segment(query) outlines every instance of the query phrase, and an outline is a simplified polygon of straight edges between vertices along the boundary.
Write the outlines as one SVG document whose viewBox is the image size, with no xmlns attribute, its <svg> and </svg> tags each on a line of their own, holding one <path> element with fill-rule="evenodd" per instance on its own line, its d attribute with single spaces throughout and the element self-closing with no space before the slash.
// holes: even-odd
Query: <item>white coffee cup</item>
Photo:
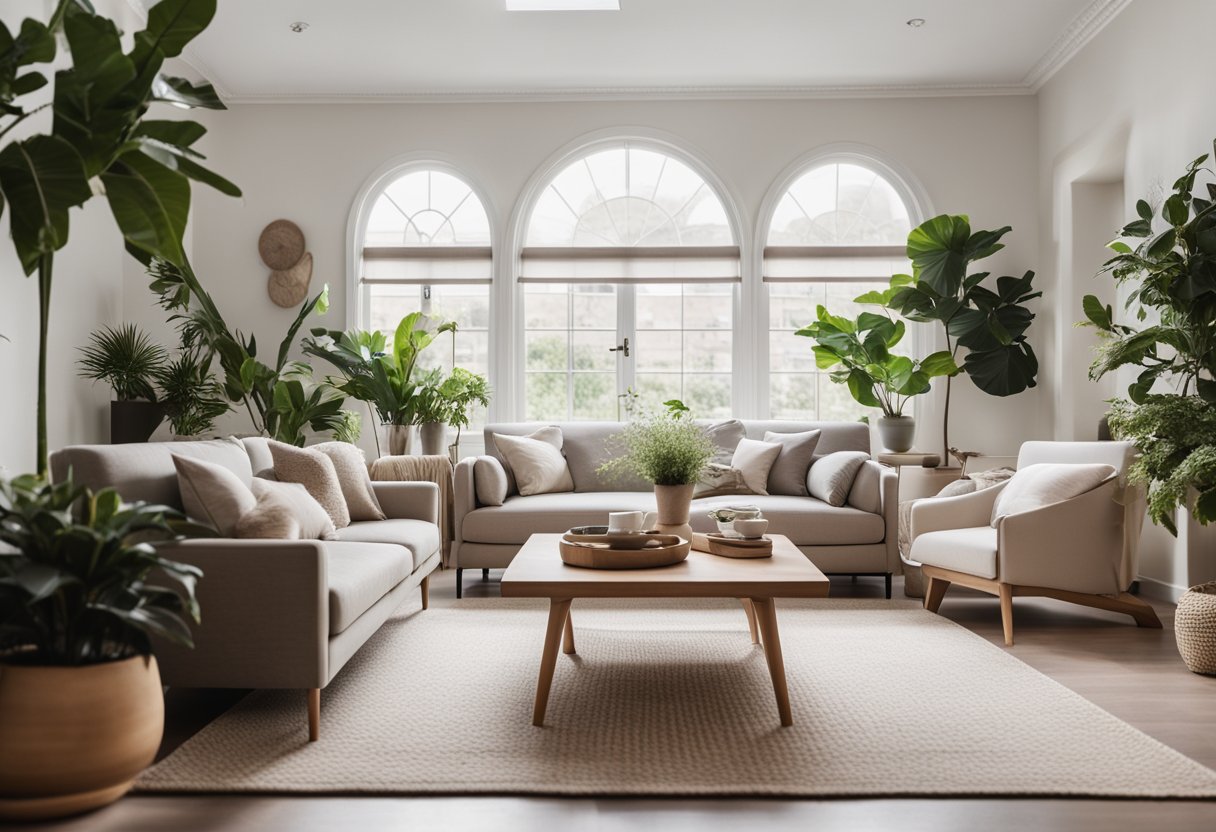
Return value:
<svg viewBox="0 0 1216 832">
<path fill-rule="evenodd" d="M 657 519 L 657 513 L 653 512 L 633 511 L 624 511 L 620 512 L 609 512 L 608 533 L 624 533 L 645 531 L 652 528 Z"/>
<path fill-rule="evenodd" d="M 761 518 L 752 518 L 750 519 L 736 519 L 734 522 L 734 530 L 739 534 L 746 538 L 758 538 L 763 536 L 769 525 L 769 520 Z"/>
</svg>

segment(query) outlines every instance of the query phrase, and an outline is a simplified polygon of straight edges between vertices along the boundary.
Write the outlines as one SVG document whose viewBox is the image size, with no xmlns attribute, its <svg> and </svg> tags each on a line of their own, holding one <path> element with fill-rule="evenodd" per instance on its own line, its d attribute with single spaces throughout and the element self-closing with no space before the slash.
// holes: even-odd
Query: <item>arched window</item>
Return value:
<svg viewBox="0 0 1216 832">
<path fill-rule="evenodd" d="M 421 356 L 420 364 L 449 370 L 455 365 L 488 375 L 488 364 L 492 257 L 490 225 L 484 205 L 470 186 L 455 174 L 429 166 L 414 166 L 387 183 L 373 203 L 365 224 L 360 279 L 362 326 L 392 334 L 402 317 L 417 310 L 458 322 L 455 338 L 438 341 Z"/>
<path fill-rule="evenodd" d="M 528 217 L 520 268 L 524 314 L 524 408 L 526 419 L 614 419 L 620 416 L 620 396 L 632 388 L 649 404 L 680 397 L 700 416 L 726 416 L 732 412 L 732 339 L 734 296 L 740 279 L 739 250 L 728 214 L 717 191 L 686 162 L 664 151 L 625 142 L 571 161 L 543 186 Z"/>
<path fill-rule="evenodd" d="M 769 296 L 769 411 L 771 418 L 841 420 L 855 420 L 867 411 L 852 399 L 845 385 L 833 384 L 827 374 L 817 371 L 810 341 L 793 333 L 815 319 L 817 305 L 825 305 L 835 314 L 855 317 L 861 308 L 852 299 L 872 289 L 886 289 L 891 275 L 907 271 L 906 238 L 913 225 L 909 206 L 891 180 L 872 168 L 855 161 L 835 161 L 816 165 L 792 181 L 774 208 L 765 247 L 763 277 Z"/>
</svg>

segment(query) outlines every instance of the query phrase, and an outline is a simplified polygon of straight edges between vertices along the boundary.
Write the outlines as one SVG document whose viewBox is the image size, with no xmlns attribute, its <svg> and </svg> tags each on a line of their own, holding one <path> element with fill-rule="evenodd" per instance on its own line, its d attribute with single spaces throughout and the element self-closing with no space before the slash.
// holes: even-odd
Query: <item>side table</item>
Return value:
<svg viewBox="0 0 1216 832">
<path fill-rule="evenodd" d="M 453 518 L 453 499 L 454 495 L 453 466 L 448 455 L 413 455 L 383 456 L 373 461 L 370 466 L 370 476 L 373 481 L 434 482 L 439 488 L 439 522 L 442 544 L 442 566 L 447 568 L 454 533 Z"/>
</svg>

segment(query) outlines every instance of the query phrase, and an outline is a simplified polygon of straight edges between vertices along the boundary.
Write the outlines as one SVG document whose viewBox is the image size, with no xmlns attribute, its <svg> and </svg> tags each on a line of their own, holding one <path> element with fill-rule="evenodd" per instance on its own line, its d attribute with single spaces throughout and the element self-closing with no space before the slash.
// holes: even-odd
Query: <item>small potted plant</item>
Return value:
<svg viewBox="0 0 1216 832">
<path fill-rule="evenodd" d="M 214 421 L 231 410 L 231 406 L 211 369 L 212 356 L 202 356 L 199 350 L 183 348 L 176 356 L 165 363 L 156 374 L 156 383 L 160 390 L 160 399 L 175 439 L 186 439 L 204 437 L 214 430 Z"/>
<path fill-rule="evenodd" d="M 813 349 L 817 367 L 821 369 L 837 368 L 829 375 L 833 382 L 847 385 L 851 395 L 862 405 L 881 409 L 882 415 L 878 421 L 879 436 L 884 446 L 892 452 L 902 453 L 912 449 L 915 427 L 913 417 L 904 415 L 903 410 L 912 397 L 928 392 L 932 378 L 952 375 L 960 371 L 949 351 L 939 351 L 919 360 L 890 352 L 905 335 L 905 323 L 893 319 L 884 308 L 883 313 L 862 312 L 855 320 L 833 315 L 821 304 L 817 309 L 817 321 L 799 330 L 796 334 L 815 340 Z"/>
<path fill-rule="evenodd" d="M 706 467 L 719 449 L 703 427 L 692 420 L 689 409 L 678 399 L 665 402 L 667 410 L 662 414 L 640 414 L 626 425 L 620 436 L 624 454 L 603 464 L 599 469 L 609 475 L 631 473 L 653 483 L 658 513 L 658 529 L 666 533 L 676 534 L 689 541 L 692 531 L 689 522 L 690 507 L 695 487 Z"/>
<path fill-rule="evenodd" d="M 92 335 L 88 344 L 80 349 L 82 356 L 78 362 L 81 377 L 110 384 L 114 397 L 110 409 L 111 416 L 110 437 L 112 444 L 146 442 L 164 418 L 164 408 L 157 399 L 154 381 L 164 367 L 168 357 L 165 349 L 153 341 L 135 324 L 125 324 L 117 328 L 106 327 Z"/>
<path fill-rule="evenodd" d="M 447 405 L 446 420 L 448 425 L 457 429 L 456 437 L 449 450 L 453 463 L 458 460 L 461 431 L 469 426 L 471 414 L 474 407 L 488 408 L 490 401 L 490 389 L 485 377 L 460 367 L 455 367 L 441 389 Z"/>
<path fill-rule="evenodd" d="M 38 477 L 26 476 L 0 483 L 0 819 L 39 819 L 90 810 L 118 799 L 155 756 L 163 731 L 163 692 L 150 640 L 153 636 L 192 646 L 189 622 L 200 620 L 194 589 L 200 570 L 161 557 L 153 541 L 174 539 L 198 529 L 170 508 L 140 503 L 124 504 L 112 488 L 93 493 L 68 481 L 49 485 Z"/>
</svg>

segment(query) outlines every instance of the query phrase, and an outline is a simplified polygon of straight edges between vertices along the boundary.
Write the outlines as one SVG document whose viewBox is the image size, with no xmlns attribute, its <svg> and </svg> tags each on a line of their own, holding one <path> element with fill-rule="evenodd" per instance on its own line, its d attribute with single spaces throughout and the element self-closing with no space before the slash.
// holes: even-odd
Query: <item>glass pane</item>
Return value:
<svg viewBox="0 0 1216 832">
<path fill-rule="evenodd" d="M 525 329 L 568 329 L 569 287 L 564 285 L 533 284 L 526 287 L 524 301 Z"/>
<path fill-rule="evenodd" d="M 812 348 L 815 342 L 810 338 L 795 335 L 792 331 L 772 331 L 769 336 L 770 354 L 770 369 L 774 372 L 814 372 L 816 368 Z"/>
<path fill-rule="evenodd" d="M 573 377 L 574 398 L 573 419 L 606 420 L 617 419 L 616 373 L 575 373 Z"/>
<path fill-rule="evenodd" d="M 531 421 L 560 421 L 568 418 L 567 373 L 528 373 L 525 378 L 525 419 Z"/>
<path fill-rule="evenodd" d="M 484 206 L 466 183 L 451 174 L 436 170 L 416 170 L 405 174 L 387 185 L 370 212 L 364 245 L 447 245 L 484 246 L 490 244 L 489 222 Z"/>
<path fill-rule="evenodd" d="M 525 336 L 526 350 L 526 360 L 525 367 L 527 371 L 549 370 L 565 372 L 568 366 L 568 335 L 564 332 L 527 332 Z"/>
<path fill-rule="evenodd" d="M 811 374 L 770 373 L 770 414 L 772 419 L 815 420 L 818 416 L 816 409 L 816 376 Z"/>
<path fill-rule="evenodd" d="M 912 226 L 907 208 L 892 184 L 876 172 L 857 164 L 831 163 L 811 169 L 793 183 L 774 211 L 768 241 L 768 245 L 899 245 L 904 243 Z"/>
<path fill-rule="evenodd" d="M 683 394 L 680 373 L 649 373 L 637 373 L 635 377 L 635 389 L 639 396 L 640 404 L 645 408 L 656 408 L 663 402 L 675 398 L 682 398 Z"/>
<path fill-rule="evenodd" d="M 730 372 L 732 365 L 732 333 L 719 331 L 686 331 L 684 335 L 684 364 L 683 369 L 687 372 Z"/>
<path fill-rule="evenodd" d="M 727 417 L 732 415 L 731 375 L 724 374 L 693 374 L 685 377 L 683 402 L 691 408 L 698 417 L 705 418 Z"/>
<path fill-rule="evenodd" d="M 577 330 L 573 330 L 573 366 L 576 371 L 587 370 L 607 371 L 615 373 L 617 366 L 617 353 L 610 350 L 616 346 L 616 331 Z"/>
<path fill-rule="evenodd" d="M 733 308 L 734 288 L 729 286 L 722 286 L 689 284 L 684 286 L 683 308 L 684 316 L 683 326 L 690 329 L 731 329 L 733 322 Z"/>
<path fill-rule="evenodd" d="M 678 331 L 639 331 L 636 336 L 637 343 L 632 352 L 638 373 L 661 370 L 680 372 L 682 366 L 683 352 L 682 334 Z"/>
<path fill-rule="evenodd" d="M 835 421 L 856 421 L 867 414 L 874 419 L 881 414 L 879 410 L 867 408 L 854 400 L 848 390 L 847 385 L 834 383 L 826 374 L 818 375 L 818 387 L 820 402 L 819 419 Z"/>
<path fill-rule="evenodd" d="M 637 285 L 636 290 L 637 305 L 636 326 L 638 330 L 663 329 L 680 329 L 682 325 L 681 299 L 683 294 L 683 287 L 678 284 L 662 284 L 658 285 Z"/>
<path fill-rule="evenodd" d="M 490 315 L 489 286 L 483 285 L 451 285 L 435 284 L 430 287 L 430 314 L 457 321 L 460 330 L 478 329 L 485 330 L 489 329 Z"/>
<path fill-rule="evenodd" d="M 392 335 L 403 317 L 422 308 L 422 291 L 420 286 L 406 285 L 379 285 L 373 284 L 368 286 L 369 300 L 367 312 L 367 326 L 369 330 L 378 330 Z"/>
<path fill-rule="evenodd" d="M 799 329 L 816 320 L 816 307 L 826 301 L 824 288 L 826 284 L 775 283 L 768 285 L 770 300 L 770 328 L 776 330 L 781 329 L 792 330 Z"/>
<path fill-rule="evenodd" d="M 617 324 L 616 292 L 614 286 L 582 285 L 572 285 L 573 329 L 607 329 L 615 332 Z"/>
</svg>

